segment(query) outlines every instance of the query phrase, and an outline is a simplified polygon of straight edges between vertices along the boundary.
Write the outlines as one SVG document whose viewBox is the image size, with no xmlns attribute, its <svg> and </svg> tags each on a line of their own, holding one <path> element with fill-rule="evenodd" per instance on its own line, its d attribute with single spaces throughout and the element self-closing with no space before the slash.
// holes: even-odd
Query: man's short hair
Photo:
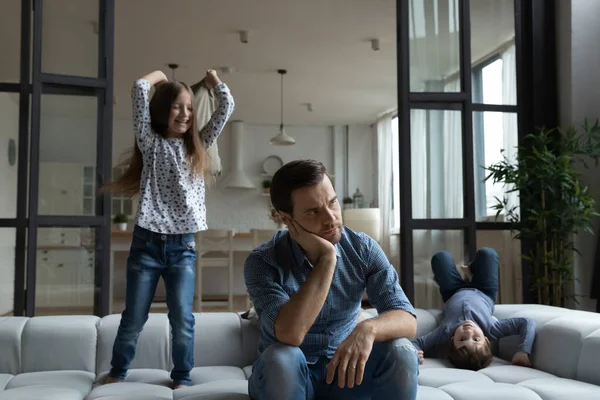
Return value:
<svg viewBox="0 0 600 400">
<path fill-rule="evenodd" d="M 473 348 L 465 346 L 458 348 L 457 349 L 452 340 L 450 343 L 448 357 L 449 361 L 457 368 L 477 371 L 488 366 L 493 361 L 493 356 L 490 342 L 487 339 L 482 347 Z"/>
<path fill-rule="evenodd" d="M 322 182 L 326 173 L 326 169 L 322 163 L 314 160 L 295 160 L 286 164 L 279 169 L 272 178 L 270 192 L 270 198 L 274 209 L 279 212 L 284 212 L 291 215 L 293 211 L 292 192 L 297 189 L 316 185 Z"/>
</svg>

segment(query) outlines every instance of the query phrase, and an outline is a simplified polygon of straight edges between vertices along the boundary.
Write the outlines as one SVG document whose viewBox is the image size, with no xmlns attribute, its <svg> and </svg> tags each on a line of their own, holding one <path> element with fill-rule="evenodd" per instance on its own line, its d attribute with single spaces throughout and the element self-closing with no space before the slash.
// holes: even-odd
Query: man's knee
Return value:
<svg viewBox="0 0 600 400">
<path fill-rule="evenodd" d="M 290 367 L 306 365 L 307 362 L 303 352 L 299 347 L 278 343 L 274 343 L 264 350 L 261 357 L 264 364 L 276 368 L 283 367 L 288 368 Z"/>
<path fill-rule="evenodd" d="M 415 375 L 418 373 L 419 361 L 417 351 L 411 342 L 405 338 L 399 338 L 385 342 L 387 348 L 386 350 L 390 357 L 392 357 L 395 362 L 395 366 L 409 375 Z"/>
</svg>

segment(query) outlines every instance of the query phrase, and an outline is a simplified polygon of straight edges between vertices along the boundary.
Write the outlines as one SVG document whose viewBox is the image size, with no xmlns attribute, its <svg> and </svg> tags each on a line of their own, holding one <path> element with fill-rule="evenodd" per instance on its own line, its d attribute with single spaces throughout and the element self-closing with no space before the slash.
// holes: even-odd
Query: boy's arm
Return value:
<svg viewBox="0 0 600 400">
<path fill-rule="evenodd" d="M 531 354 L 532 349 L 535 336 L 535 321 L 529 318 L 509 318 L 497 321 L 491 326 L 490 335 L 492 339 L 497 340 L 507 336 L 516 335 L 520 335 L 519 352 Z"/>
<path fill-rule="evenodd" d="M 433 348 L 437 345 L 449 341 L 449 339 L 446 334 L 443 326 L 440 326 L 428 333 L 411 341 L 413 345 L 417 350 L 421 350 L 425 353 Z"/>
</svg>

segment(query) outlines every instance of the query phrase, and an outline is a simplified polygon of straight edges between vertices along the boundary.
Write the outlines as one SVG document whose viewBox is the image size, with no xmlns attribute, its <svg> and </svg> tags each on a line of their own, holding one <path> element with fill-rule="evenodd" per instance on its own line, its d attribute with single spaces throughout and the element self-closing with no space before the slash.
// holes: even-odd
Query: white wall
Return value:
<svg viewBox="0 0 600 400">
<path fill-rule="evenodd" d="M 16 218 L 17 170 L 17 161 L 14 166 L 9 166 L 7 151 L 9 139 L 14 139 L 18 144 L 18 96 L 14 94 L 0 93 L 0 137 L 0 147 L 2 151 L 0 155 L 0 218 Z M 13 310 L 15 238 L 16 232 L 14 228 L 0 228 L 0 316 Z"/>
<path fill-rule="evenodd" d="M 255 182 L 257 189 L 232 189 L 222 187 L 229 173 L 231 160 L 230 142 L 231 136 L 228 125 L 217 141 L 224 172 L 215 185 L 208 188 L 206 196 L 208 225 L 212 228 L 233 228 L 241 232 L 246 232 L 253 228 L 275 228 L 274 224 L 269 218 L 269 198 L 261 195 L 262 191 L 261 183 L 265 178 L 260 176 L 264 159 L 270 155 L 277 155 L 286 163 L 295 159 L 310 158 L 322 161 L 329 172 L 335 174 L 334 180 L 343 182 L 343 160 L 346 156 L 344 148 L 339 146 L 341 139 L 338 135 L 345 130 L 338 126 L 286 126 L 286 132 L 297 140 L 295 146 L 274 146 L 269 143 L 270 138 L 276 134 L 279 126 L 255 125 L 244 124 L 242 166 L 249 178 Z M 373 200 L 373 191 L 375 187 L 373 180 L 373 135 L 370 126 L 349 126 L 349 166 L 348 177 L 351 193 L 358 187 L 365 196 L 365 201 L 369 203 Z M 123 151 L 131 147 L 133 143 L 131 124 L 129 120 L 115 120 L 113 128 L 113 163 L 117 164 Z M 216 269 L 204 271 L 203 282 L 203 293 L 207 295 L 222 294 L 227 293 L 227 282 L 226 271 Z M 235 294 L 244 294 L 243 267 L 246 255 L 239 253 L 235 258 L 236 270 L 234 276 Z M 124 264 L 125 259 L 117 258 L 118 264 Z M 339 145 L 334 145 L 335 137 Z M 339 191 L 337 195 L 344 196 Z"/>
<path fill-rule="evenodd" d="M 598 39 L 600 35 L 600 26 L 597 22 L 597 15 L 600 15 L 600 0 L 580 0 L 564 1 L 557 1 L 557 25 L 559 111 L 560 125 L 566 127 L 572 124 L 581 125 L 586 118 L 592 121 L 600 117 L 600 51 L 598 47 Z M 595 310 L 596 301 L 589 298 L 591 281 L 595 259 L 598 237 L 600 233 L 600 222 L 596 218 L 594 228 L 596 236 L 584 233 L 577 235 L 576 244 L 582 255 L 576 255 L 575 266 L 575 275 L 580 282 L 575 282 L 575 293 L 583 296 L 575 307 L 586 310 Z M 589 186 L 590 192 L 596 199 L 600 209 L 600 182 L 598 178 L 600 170 L 592 166 L 589 170 L 580 167 L 583 183 Z"/>
</svg>

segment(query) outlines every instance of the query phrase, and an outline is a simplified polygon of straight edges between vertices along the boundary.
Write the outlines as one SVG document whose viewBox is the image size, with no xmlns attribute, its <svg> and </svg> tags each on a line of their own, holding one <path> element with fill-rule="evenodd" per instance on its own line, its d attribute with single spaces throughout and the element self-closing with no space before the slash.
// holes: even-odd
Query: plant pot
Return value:
<svg viewBox="0 0 600 400">
<path fill-rule="evenodd" d="M 116 223 L 115 225 L 118 231 L 126 231 L 127 229 L 127 223 Z"/>
<path fill-rule="evenodd" d="M 264 193 L 266 194 L 270 194 L 270 188 L 263 188 Z"/>
</svg>

